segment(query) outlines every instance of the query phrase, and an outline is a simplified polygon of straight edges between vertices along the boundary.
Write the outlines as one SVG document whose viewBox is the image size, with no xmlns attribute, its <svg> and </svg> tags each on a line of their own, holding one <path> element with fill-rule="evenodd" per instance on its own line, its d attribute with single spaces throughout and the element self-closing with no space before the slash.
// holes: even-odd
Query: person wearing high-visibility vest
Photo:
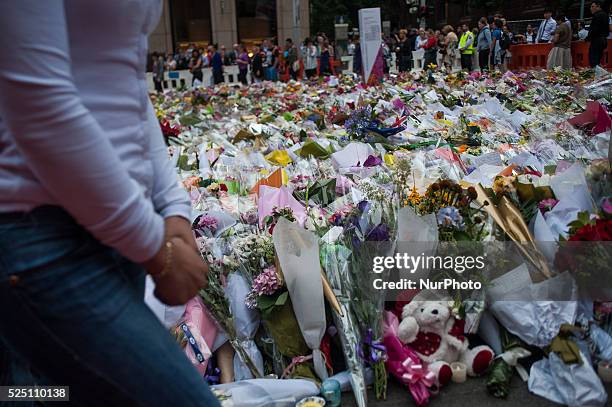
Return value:
<svg viewBox="0 0 612 407">
<path fill-rule="evenodd" d="M 463 24 L 462 30 L 462 34 L 460 38 L 459 45 L 459 50 L 461 54 L 461 66 L 463 70 L 472 71 L 472 56 L 474 52 L 474 35 L 469 28 L 467 24 Z"/>
</svg>

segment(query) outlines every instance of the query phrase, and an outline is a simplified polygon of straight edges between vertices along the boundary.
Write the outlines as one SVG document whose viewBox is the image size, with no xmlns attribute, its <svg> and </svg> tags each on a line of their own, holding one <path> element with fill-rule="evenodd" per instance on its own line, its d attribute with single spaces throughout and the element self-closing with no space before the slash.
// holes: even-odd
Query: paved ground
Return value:
<svg viewBox="0 0 612 407">
<path fill-rule="evenodd" d="M 430 399 L 429 407 L 487 407 L 491 406 L 516 407 L 551 407 L 559 405 L 529 393 L 527 385 L 516 376 L 512 380 L 511 391 L 507 400 L 495 399 L 487 393 L 485 385 L 486 378 L 470 378 L 466 383 L 460 384 L 451 383 L 436 396 Z M 416 406 L 407 388 L 401 387 L 395 380 L 390 380 L 388 390 L 387 401 L 377 401 L 371 388 L 368 393 L 368 406 L 387 407 L 401 407 Z M 352 393 L 343 393 L 342 407 L 351 407 L 355 406 Z M 612 394 L 612 384 L 607 384 L 608 394 Z M 612 406 L 612 400 L 608 400 L 608 405 Z"/>
</svg>

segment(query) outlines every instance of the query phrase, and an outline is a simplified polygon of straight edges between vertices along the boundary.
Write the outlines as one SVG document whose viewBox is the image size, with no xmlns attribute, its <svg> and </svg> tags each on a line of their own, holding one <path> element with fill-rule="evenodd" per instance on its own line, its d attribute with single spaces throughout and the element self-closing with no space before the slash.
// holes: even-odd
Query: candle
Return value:
<svg viewBox="0 0 612 407">
<path fill-rule="evenodd" d="M 612 382 L 612 365 L 610 362 L 600 361 L 598 364 L 598 374 L 602 381 L 608 383 Z"/>
<path fill-rule="evenodd" d="M 339 407 L 341 404 L 341 385 L 336 379 L 329 379 L 324 380 L 321 386 L 321 395 L 325 398 L 327 407 Z"/>
<path fill-rule="evenodd" d="M 325 406 L 326 402 L 324 398 L 318 397 L 308 397 L 299 401 L 296 405 L 296 407 L 321 407 Z"/>
<path fill-rule="evenodd" d="M 462 383 L 466 381 L 467 377 L 467 368 L 465 364 L 460 362 L 454 362 L 450 365 L 452 372 L 452 381 L 456 383 Z"/>
</svg>

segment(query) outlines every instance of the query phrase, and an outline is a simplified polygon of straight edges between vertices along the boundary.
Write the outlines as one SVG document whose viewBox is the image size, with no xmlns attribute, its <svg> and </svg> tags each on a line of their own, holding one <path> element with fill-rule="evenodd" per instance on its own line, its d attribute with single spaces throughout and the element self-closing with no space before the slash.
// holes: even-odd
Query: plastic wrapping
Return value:
<svg viewBox="0 0 612 407">
<path fill-rule="evenodd" d="M 581 352 L 582 364 L 566 364 L 554 353 L 550 353 L 548 358 L 543 359 L 533 364 L 531 368 L 528 384 L 529 391 L 554 402 L 572 407 L 598 407 L 605 406 L 607 401 L 607 394 L 597 374 L 589 362 L 583 362 L 588 360 L 588 356 Z"/>
<path fill-rule="evenodd" d="M 342 245 L 331 242 L 337 240 L 331 238 L 334 229 L 342 231 L 342 228 L 334 228 L 326 235 L 330 241 L 323 245 L 321 251 L 321 261 L 332 288 L 340 304 L 341 313 L 333 312 L 334 325 L 338 328 L 338 332 L 347 366 L 347 371 L 342 375 L 338 375 L 331 377 L 340 381 L 343 391 L 347 390 L 346 382 L 350 383 L 358 407 L 363 407 L 367 406 L 366 373 L 357 354 L 359 343 L 359 335 L 357 322 L 350 309 L 350 286 L 352 282 L 352 277 L 348 270 L 348 260 L 351 254 L 350 250 Z M 326 241 L 325 237 L 321 240 Z"/>
<path fill-rule="evenodd" d="M 492 286 L 488 291 L 487 299 L 490 304 L 490 311 L 505 328 L 528 344 L 540 347 L 548 346 L 552 340 L 557 335 L 562 324 L 573 324 L 576 318 L 578 305 L 576 284 L 567 272 L 538 283 L 532 283 L 526 266 L 524 264 L 516 269 L 492 281 Z M 553 292 L 566 293 L 568 298 L 575 298 L 571 301 L 547 301 L 542 299 Z"/>
<path fill-rule="evenodd" d="M 323 355 L 320 349 L 320 344 L 326 329 L 326 324 L 324 298 L 319 259 L 319 249 L 318 240 L 312 232 L 307 231 L 281 217 L 274 230 L 273 236 L 275 248 L 299 326 L 306 343 L 312 351 L 315 372 L 321 380 L 327 379 L 328 375 Z"/>
<path fill-rule="evenodd" d="M 264 371 L 263 358 L 253 339 L 259 327 L 260 319 L 257 312 L 248 308 L 245 304 L 245 300 L 251 289 L 250 285 L 242 275 L 238 273 L 231 273 L 227 278 L 227 284 L 225 288 L 225 292 L 229 302 L 231 312 L 234 318 L 234 324 L 236 332 L 236 338 L 259 372 L 263 376 Z M 254 378 L 253 375 L 237 353 L 234 356 L 234 376 L 236 381 Z"/>
<path fill-rule="evenodd" d="M 175 306 L 169 306 L 164 304 L 156 298 L 154 294 L 155 288 L 155 284 L 153 280 L 150 276 L 147 276 L 145 282 L 145 296 L 144 300 L 146 304 L 160 321 L 166 329 L 170 329 L 171 327 L 175 326 L 179 319 L 182 317 L 185 310 L 185 305 Z"/>
<path fill-rule="evenodd" d="M 303 398 L 319 394 L 319 389 L 317 385 L 311 381 L 300 379 L 251 379 L 233 383 L 212 386 L 211 389 L 216 393 L 221 393 L 226 401 L 221 404 L 230 407 L 294 407 L 297 401 Z"/>
</svg>

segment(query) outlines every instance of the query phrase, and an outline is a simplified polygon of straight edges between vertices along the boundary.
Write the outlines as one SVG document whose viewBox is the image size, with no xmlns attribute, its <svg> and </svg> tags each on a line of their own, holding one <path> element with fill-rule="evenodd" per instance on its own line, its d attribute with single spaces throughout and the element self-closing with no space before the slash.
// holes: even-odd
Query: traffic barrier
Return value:
<svg viewBox="0 0 612 407">
<path fill-rule="evenodd" d="M 187 88 L 191 87 L 193 75 L 187 70 L 178 70 L 172 71 L 164 72 L 164 79 L 162 82 L 162 86 L 164 90 Z M 237 65 L 232 65 L 230 66 L 224 66 L 224 77 L 225 83 L 232 84 L 239 84 L 238 77 L 239 69 Z M 210 86 L 212 83 L 212 68 L 203 68 L 202 71 L 203 75 L 202 84 L 204 86 Z M 146 76 L 148 89 L 151 91 L 155 90 L 152 73 L 148 72 Z M 251 83 L 250 67 L 247 75 L 247 82 Z"/>
<path fill-rule="evenodd" d="M 554 45 L 548 44 L 524 44 L 511 46 L 510 50 L 512 54 L 512 58 L 509 68 L 515 70 L 522 69 L 545 68 L 549 52 Z M 588 58 L 590 42 L 581 41 L 574 41 L 571 45 L 572 63 L 575 68 L 584 67 L 589 67 L 589 62 Z M 612 58 L 612 40 L 608 40 L 608 47 L 604 53 L 601 64 L 603 68 L 611 69 L 609 62 Z"/>
</svg>

